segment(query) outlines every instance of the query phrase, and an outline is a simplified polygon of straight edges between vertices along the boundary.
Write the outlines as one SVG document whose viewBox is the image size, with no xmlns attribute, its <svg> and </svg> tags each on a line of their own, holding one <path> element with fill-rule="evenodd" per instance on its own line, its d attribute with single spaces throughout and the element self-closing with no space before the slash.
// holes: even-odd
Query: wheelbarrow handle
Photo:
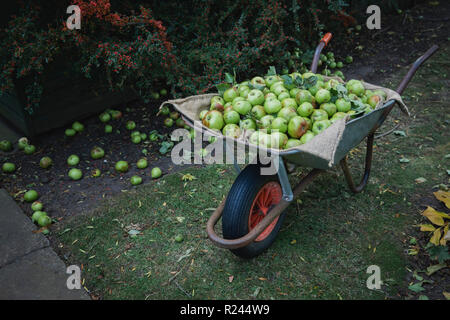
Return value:
<svg viewBox="0 0 450 320">
<path fill-rule="evenodd" d="M 311 67 L 311 72 L 315 73 L 317 72 L 317 68 L 321 52 L 324 47 L 327 46 L 332 37 L 332 33 L 326 33 L 321 40 L 318 45 L 315 51 Z"/>
<path fill-rule="evenodd" d="M 400 95 L 401 95 L 407 86 L 419 67 L 429 58 L 439 49 L 439 45 L 433 45 L 431 48 L 426 51 L 426 53 L 417 59 L 409 70 L 396 90 Z"/>
</svg>

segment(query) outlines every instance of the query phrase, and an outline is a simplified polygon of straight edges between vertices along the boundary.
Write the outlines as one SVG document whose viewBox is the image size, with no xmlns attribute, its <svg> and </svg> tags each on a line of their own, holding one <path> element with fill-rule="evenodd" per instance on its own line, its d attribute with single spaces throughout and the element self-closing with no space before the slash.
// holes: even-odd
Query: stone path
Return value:
<svg viewBox="0 0 450 320">
<path fill-rule="evenodd" d="M 39 233 L 33 233 L 37 228 L 18 206 L 5 190 L 0 189 L 0 299 L 6 300 L 19 299 L 50 299 L 55 300 L 90 299 L 84 289 L 69 290 L 66 285 L 67 278 L 71 275 L 66 274 L 66 266 L 53 250 L 46 237 Z"/>
</svg>

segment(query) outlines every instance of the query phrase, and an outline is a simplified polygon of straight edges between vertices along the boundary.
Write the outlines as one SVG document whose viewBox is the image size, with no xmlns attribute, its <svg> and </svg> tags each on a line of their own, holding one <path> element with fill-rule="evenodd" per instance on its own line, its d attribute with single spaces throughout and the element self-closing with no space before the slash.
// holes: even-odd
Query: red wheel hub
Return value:
<svg viewBox="0 0 450 320">
<path fill-rule="evenodd" d="M 282 197 L 282 190 L 280 185 L 276 182 L 268 182 L 262 187 L 256 196 L 252 204 L 250 211 L 248 225 L 250 230 L 256 227 L 256 226 L 267 214 L 272 207 L 280 202 Z M 278 216 L 255 240 L 257 242 L 262 241 L 268 237 L 274 228 L 279 218 Z"/>
</svg>

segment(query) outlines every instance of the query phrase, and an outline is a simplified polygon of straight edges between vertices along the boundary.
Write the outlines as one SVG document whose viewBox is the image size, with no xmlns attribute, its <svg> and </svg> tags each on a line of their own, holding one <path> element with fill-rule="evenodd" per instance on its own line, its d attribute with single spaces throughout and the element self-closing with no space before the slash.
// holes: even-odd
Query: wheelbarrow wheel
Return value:
<svg viewBox="0 0 450 320">
<path fill-rule="evenodd" d="M 249 233 L 265 216 L 271 208 L 281 201 L 282 197 L 282 190 L 277 175 L 260 175 L 260 165 L 253 164 L 246 167 L 239 175 L 235 181 L 227 197 L 223 212 L 222 221 L 222 230 L 224 239 L 237 239 Z M 241 248 L 230 250 L 236 255 L 243 258 L 252 258 L 260 254 L 273 243 L 280 229 L 285 216 L 285 211 L 280 216 L 275 219 L 253 242 L 246 246 Z"/>
</svg>

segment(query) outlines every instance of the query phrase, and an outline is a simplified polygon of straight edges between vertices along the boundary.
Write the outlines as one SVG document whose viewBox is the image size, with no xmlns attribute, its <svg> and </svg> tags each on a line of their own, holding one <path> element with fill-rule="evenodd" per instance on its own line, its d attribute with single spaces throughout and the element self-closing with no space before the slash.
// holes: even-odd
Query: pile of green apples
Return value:
<svg viewBox="0 0 450 320">
<path fill-rule="evenodd" d="M 209 109 L 203 110 L 199 113 L 199 118 L 205 126 L 213 130 L 221 131 L 224 136 L 237 138 L 244 134 L 249 138 L 250 143 L 268 148 L 281 149 L 287 149 L 304 144 L 325 130 L 338 119 L 344 118 L 348 115 L 353 118 L 372 112 L 379 102 L 386 98 L 385 92 L 381 90 L 374 91 L 365 89 L 361 81 L 351 80 L 344 84 L 334 79 L 325 80 L 322 75 L 308 72 L 302 74 L 297 72 L 280 76 L 271 68 L 265 77 L 257 76 L 248 81 L 238 83 L 227 73 L 228 82 L 218 86 L 219 94 L 211 98 Z"/>
</svg>

